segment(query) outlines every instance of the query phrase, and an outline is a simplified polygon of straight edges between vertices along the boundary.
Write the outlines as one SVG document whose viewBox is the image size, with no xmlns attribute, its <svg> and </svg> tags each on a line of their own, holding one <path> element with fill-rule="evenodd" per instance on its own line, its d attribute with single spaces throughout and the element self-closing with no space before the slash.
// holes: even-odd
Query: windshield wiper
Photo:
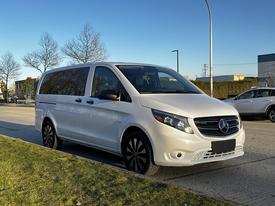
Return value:
<svg viewBox="0 0 275 206">
<path fill-rule="evenodd" d="M 166 90 L 168 91 L 163 91 L 163 93 L 177 93 L 190 94 L 196 94 L 198 93 L 193 91 L 189 91 L 175 90 Z"/>
<path fill-rule="evenodd" d="M 150 91 L 140 91 L 140 93 L 173 93 L 188 94 L 200 94 L 197 92 L 191 91 L 175 90 L 152 90 Z"/>
</svg>

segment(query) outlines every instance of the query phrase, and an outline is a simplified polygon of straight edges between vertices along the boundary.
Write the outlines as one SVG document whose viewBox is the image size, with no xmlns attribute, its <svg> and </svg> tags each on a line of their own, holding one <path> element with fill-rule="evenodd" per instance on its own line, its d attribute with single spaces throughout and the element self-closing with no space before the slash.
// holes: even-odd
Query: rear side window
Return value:
<svg viewBox="0 0 275 206">
<path fill-rule="evenodd" d="M 273 90 L 275 89 L 271 90 L 271 92 L 270 96 L 275 96 L 275 90 Z"/>
<path fill-rule="evenodd" d="M 267 89 L 260 89 L 259 91 L 258 89 L 257 96 L 258 98 L 263 97 L 269 97 L 270 95 L 270 93 L 271 91 Z"/>
<path fill-rule="evenodd" d="M 86 68 L 81 67 L 83 68 L 77 68 L 59 71 L 47 74 L 44 78 L 40 88 L 40 90 L 39 94 L 48 94 L 65 95 L 80 96 L 84 96 L 87 79 L 90 67 L 84 67 Z"/>
</svg>

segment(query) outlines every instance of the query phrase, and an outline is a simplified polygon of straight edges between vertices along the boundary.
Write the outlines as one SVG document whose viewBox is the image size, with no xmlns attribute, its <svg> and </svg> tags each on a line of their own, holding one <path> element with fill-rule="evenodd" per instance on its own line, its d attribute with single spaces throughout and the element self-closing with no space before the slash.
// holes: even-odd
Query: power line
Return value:
<svg viewBox="0 0 275 206">
<path fill-rule="evenodd" d="M 259 63 L 254 63 L 250 62 L 252 63 L 240 63 L 226 64 L 214 64 L 214 66 L 234 66 L 247 65 L 255 65 Z"/>
</svg>

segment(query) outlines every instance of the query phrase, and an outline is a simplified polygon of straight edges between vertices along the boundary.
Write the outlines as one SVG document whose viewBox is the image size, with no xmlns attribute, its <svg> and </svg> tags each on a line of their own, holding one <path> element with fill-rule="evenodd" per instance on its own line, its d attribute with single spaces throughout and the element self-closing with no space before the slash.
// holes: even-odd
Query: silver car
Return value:
<svg viewBox="0 0 275 206">
<path fill-rule="evenodd" d="M 269 119 L 273 122 L 275 122 L 275 88 L 271 88 L 266 87 L 262 88 L 254 88 L 247 91 L 233 98 L 231 98 L 224 101 L 227 102 L 233 105 L 238 111 L 242 116 L 252 115 L 253 116 L 263 115 Z"/>
</svg>

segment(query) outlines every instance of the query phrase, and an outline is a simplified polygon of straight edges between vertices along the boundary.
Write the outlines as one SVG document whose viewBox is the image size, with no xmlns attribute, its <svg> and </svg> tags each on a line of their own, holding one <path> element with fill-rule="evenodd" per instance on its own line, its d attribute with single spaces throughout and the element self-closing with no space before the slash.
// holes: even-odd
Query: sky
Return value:
<svg viewBox="0 0 275 206">
<path fill-rule="evenodd" d="M 75 37 L 83 28 L 84 24 L 91 24 L 95 31 L 101 33 L 101 39 L 108 52 L 108 61 L 138 62 L 149 63 L 176 68 L 176 54 L 170 51 L 176 49 L 180 50 L 180 73 L 191 78 L 202 75 L 203 64 L 209 64 L 209 21 L 207 9 L 204 0 L 0 0 L 0 55 L 11 51 L 21 66 L 21 75 L 17 79 L 24 79 L 29 76 L 36 77 L 40 75 L 36 70 L 26 67 L 22 61 L 24 55 L 37 49 L 40 36 L 46 32 L 50 33 L 58 43 L 60 48 L 67 41 Z M 257 55 L 275 52 L 275 11 L 275 0 L 209 0 L 212 9 L 213 19 L 213 49 L 214 75 L 235 74 L 244 74 L 249 76 L 257 74 Z"/>
</svg>

